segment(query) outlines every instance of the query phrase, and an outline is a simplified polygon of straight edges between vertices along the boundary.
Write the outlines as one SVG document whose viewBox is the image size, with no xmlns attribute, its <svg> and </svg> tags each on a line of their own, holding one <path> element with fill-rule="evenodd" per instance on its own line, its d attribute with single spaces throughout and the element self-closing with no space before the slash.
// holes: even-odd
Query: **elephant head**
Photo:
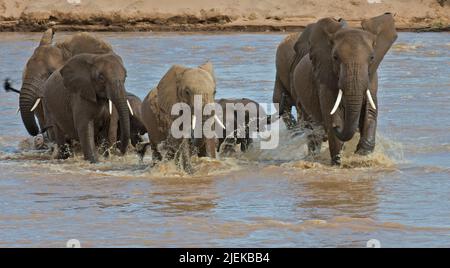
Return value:
<svg viewBox="0 0 450 268">
<path fill-rule="evenodd" d="M 377 79 L 376 72 L 381 61 L 397 37 L 393 17 L 389 12 L 380 16 L 362 21 L 363 30 L 350 28 L 338 21 L 330 18 L 321 19 L 315 24 L 310 36 L 310 58 L 312 62 L 314 75 L 320 86 L 338 92 L 334 106 L 330 113 L 331 116 L 342 106 L 344 113 L 337 116 L 343 116 L 343 126 L 338 126 L 337 122 L 333 122 L 333 130 L 336 136 L 342 141 L 347 141 L 352 138 L 358 127 L 362 109 L 368 105 L 376 111 L 376 96 L 371 93 L 370 87 L 372 79 Z M 336 116 L 332 118 L 336 121 Z"/>
<path fill-rule="evenodd" d="M 173 105 L 180 102 L 185 103 L 191 107 L 192 115 L 192 124 L 194 128 L 197 121 L 194 114 L 194 99 L 199 96 L 201 97 L 203 107 L 207 104 L 214 103 L 216 90 L 216 81 L 212 63 L 208 62 L 196 68 L 188 68 L 183 66 L 177 65 L 172 66 L 170 70 L 163 77 L 157 87 L 158 89 L 158 102 L 160 107 L 164 112 L 166 114 L 170 114 Z M 215 145 L 207 144 L 208 152 L 211 156 L 215 156 Z M 203 120 L 204 122 L 207 118 L 205 116 Z"/>
<path fill-rule="evenodd" d="M 124 83 L 126 78 L 126 71 L 123 65 L 122 59 L 117 55 L 113 53 L 107 54 L 80 54 L 70 59 L 60 71 L 64 85 L 67 89 L 75 94 L 79 94 L 81 98 L 95 105 L 105 105 L 112 102 L 116 108 L 119 114 L 120 130 L 121 135 L 120 140 L 120 151 L 125 154 L 130 137 L 130 121 L 129 110 Z"/>
<path fill-rule="evenodd" d="M 112 52 L 111 46 L 105 42 L 88 33 L 77 33 L 61 42 L 53 44 L 54 30 L 48 29 L 42 36 L 40 43 L 26 64 L 23 74 L 23 81 L 20 93 L 19 104 L 22 119 L 29 134 L 34 136 L 39 133 L 39 128 L 35 120 L 35 111 L 40 102 L 40 95 L 42 94 L 43 84 L 53 72 L 61 67 L 72 57 L 77 54 L 86 53 L 102 54 Z"/>
<path fill-rule="evenodd" d="M 40 94 L 44 83 L 51 74 L 61 66 L 62 66 L 64 62 L 61 50 L 52 45 L 53 36 L 54 34 L 52 29 L 48 29 L 43 35 L 39 45 L 34 51 L 34 52 L 26 64 L 23 74 L 23 83 L 20 91 L 19 104 L 21 116 L 24 124 L 29 134 L 35 136 L 39 133 L 39 128 L 35 120 L 34 113 L 40 100 L 38 98 Z"/>
</svg>

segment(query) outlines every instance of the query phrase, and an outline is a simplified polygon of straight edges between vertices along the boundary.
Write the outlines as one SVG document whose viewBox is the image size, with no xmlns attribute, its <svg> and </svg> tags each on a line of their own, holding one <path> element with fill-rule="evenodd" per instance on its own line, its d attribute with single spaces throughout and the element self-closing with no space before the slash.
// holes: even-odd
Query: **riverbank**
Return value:
<svg viewBox="0 0 450 268">
<path fill-rule="evenodd" d="M 302 29 L 308 24 L 322 17 L 329 17 L 344 18 L 353 26 L 357 26 L 362 19 L 375 16 L 387 12 L 395 14 L 396 23 L 399 31 L 450 31 L 450 0 L 425 0 L 421 1 L 391 0 L 325 0 L 319 1 L 301 0 L 256 1 L 249 0 L 231 1 L 221 0 L 213 2 L 205 0 L 188 0 L 182 1 L 168 0 L 164 1 L 148 0 L 135 1 L 99 0 L 43 0 L 39 1 L 23 0 L 0 0 L 0 31 L 10 31 L 25 32 L 42 31 L 50 27 L 60 31 L 185 31 L 189 32 L 202 31 L 240 31 L 255 32 L 278 31 L 294 31 Z"/>
</svg>

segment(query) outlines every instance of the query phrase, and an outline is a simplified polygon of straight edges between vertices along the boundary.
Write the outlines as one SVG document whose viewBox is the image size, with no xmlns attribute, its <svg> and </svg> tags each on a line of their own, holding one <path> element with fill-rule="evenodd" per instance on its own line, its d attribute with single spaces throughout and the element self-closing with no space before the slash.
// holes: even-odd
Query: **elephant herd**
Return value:
<svg viewBox="0 0 450 268">
<path fill-rule="evenodd" d="M 127 151 L 130 143 L 142 157 L 150 146 L 154 160 L 175 159 L 178 165 L 188 172 L 192 172 L 190 160 L 192 155 L 215 157 L 217 152 L 227 138 L 176 138 L 170 133 L 175 117 L 171 108 L 177 103 L 184 103 L 192 107 L 195 96 L 201 96 L 202 104 L 217 103 L 223 107 L 228 103 L 257 103 L 249 99 L 226 99 L 216 100 L 216 79 L 211 61 L 193 68 L 174 64 L 142 101 L 136 96 L 126 91 L 125 84 L 127 73 L 121 58 L 108 43 L 88 33 L 77 33 L 60 42 L 53 43 L 54 32 L 50 28 L 43 35 L 39 45 L 27 62 L 23 73 L 21 90 L 15 90 L 6 80 L 5 89 L 19 93 L 19 110 L 26 129 L 31 136 L 43 135 L 56 145 L 55 157 L 64 160 L 73 154 L 74 143 L 79 143 L 85 159 L 93 163 L 97 162 L 99 153 L 108 155 L 110 148 L 117 148 L 122 155 Z M 291 34 L 279 44 L 276 54 L 276 78 L 272 102 L 279 103 L 279 112 L 288 129 L 300 128 L 312 130 L 308 136 L 308 149 L 313 154 L 320 150 L 321 143 L 328 139 L 332 164 L 340 165 L 340 154 L 344 142 L 350 140 L 358 129 L 361 134 L 356 153 L 365 155 L 373 151 L 375 144 L 375 136 L 377 120 L 377 96 L 378 82 L 377 69 L 384 56 L 397 37 L 393 17 L 389 12 L 380 16 L 362 21 L 362 29 L 351 28 L 342 20 L 325 18 L 307 26 L 301 34 Z M 231 137 L 232 141 L 241 145 L 241 150 L 246 150 L 251 142 L 248 130 L 244 138 Z M 227 128 L 218 117 L 214 116 L 215 127 Z M 148 142 L 144 144 L 142 136 L 148 133 Z M 292 107 L 297 109 L 297 117 L 292 116 Z M 196 125 L 196 120 L 193 116 L 192 128 Z M 165 155 L 160 154 L 163 146 Z M 201 118 L 200 124 L 208 118 Z M 252 119 L 246 118 L 246 125 Z"/>
</svg>

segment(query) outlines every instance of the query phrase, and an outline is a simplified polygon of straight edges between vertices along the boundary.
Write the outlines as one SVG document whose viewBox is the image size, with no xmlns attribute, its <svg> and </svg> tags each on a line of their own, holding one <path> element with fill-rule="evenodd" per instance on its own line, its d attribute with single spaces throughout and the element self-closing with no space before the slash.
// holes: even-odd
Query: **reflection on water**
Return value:
<svg viewBox="0 0 450 268">
<path fill-rule="evenodd" d="M 218 159 L 194 159 L 195 174 L 190 177 L 177 170 L 171 161 L 149 168 L 149 157 L 142 162 L 131 152 L 124 157 L 112 156 L 94 165 L 81 160 L 81 156 L 62 161 L 52 159 L 48 153 L 27 150 L 26 132 L 16 111 L 18 99 L 14 94 L 1 93 L 0 106 L 0 246 L 50 246 L 63 247 L 68 239 L 78 238 L 84 246 L 257 246 L 343 246 L 363 247 L 372 238 L 380 240 L 382 246 L 450 246 L 450 119 L 448 107 L 450 100 L 449 33 L 430 33 L 424 34 L 400 33 L 399 39 L 385 59 L 380 70 L 380 117 L 376 151 L 372 156 L 362 157 L 353 155 L 355 140 L 346 145 L 342 168 L 331 167 L 325 143 L 321 154 L 313 159 L 307 158 L 304 135 L 293 136 L 281 126 L 281 142 L 277 150 L 261 150 L 254 148 L 244 154 L 239 153 Z M 249 97 L 260 102 L 270 102 L 274 77 L 274 53 L 277 45 L 284 36 L 279 34 L 165 34 L 143 33 L 103 33 L 99 36 L 108 40 L 123 58 L 128 71 L 127 89 L 143 98 L 172 64 L 198 65 L 209 59 L 213 61 L 218 82 L 218 97 Z M 19 86 L 22 67 L 40 38 L 38 34 L 0 33 L 0 78 L 9 77 Z M 66 35 L 57 32 L 57 39 Z"/>
</svg>

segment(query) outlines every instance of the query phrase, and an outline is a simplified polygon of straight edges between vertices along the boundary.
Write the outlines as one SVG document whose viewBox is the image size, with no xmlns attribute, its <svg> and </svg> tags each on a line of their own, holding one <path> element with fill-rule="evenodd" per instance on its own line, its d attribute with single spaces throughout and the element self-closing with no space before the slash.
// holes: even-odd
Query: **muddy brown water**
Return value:
<svg viewBox="0 0 450 268">
<path fill-rule="evenodd" d="M 65 247 L 67 239 L 79 239 L 82 246 L 98 247 L 135 246 L 181 247 L 202 246 L 225 247 L 364 247 L 369 239 L 378 239 L 383 247 L 450 247 L 450 33 L 400 33 L 398 40 L 380 67 L 379 122 L 376 152 L 368 157 L 357 157 L 352 154 L 355 140 L 347 144 L 343 168 L 331 167 L 325 145 L 320 156 L 312 162 L 305 157 L 305 141 L 302 135 L 293 137 L 280 125 L 281 140 L 277 150 L 261 150 L 255 147 L 246 153 L 215 159 L 194 159 L 195 174 L 191 176 L 180 173 L 171 162 L 150 168 L 148 156 L 141 163 L 131 151 L 124 157 L 113 156 L 93 165 L 82 161 L 80 156 L 63 161 L 53 160 L 48 153 L 30 150 L 26 144 L 27 134 L 16 111 L 19 97 L 12 93 L 0 92 L 0 247 L 40 247 L 44 246 Z M 261 102 L 270 102 L 275 74 L 274 59 L 276 46 L 283 39 L 284 34 L 226 34 L 98 33 L 101 37 L 107 39 L 123 58 L 128 72 L 127 89 L 143 98 L 172 64 L 198 65 L 208 59 L 213 60 L 218 82 L 217 97 L 249 97 Z M 0 78 L 11 77 L 16 87 L 20 87 L 20 77 L 24 64 L 38 42 L 40 34 L 14 33 L 0 33 Z M 65 34 L 57 33 L 56 38 L 62 38 Z"/>
</svg>

